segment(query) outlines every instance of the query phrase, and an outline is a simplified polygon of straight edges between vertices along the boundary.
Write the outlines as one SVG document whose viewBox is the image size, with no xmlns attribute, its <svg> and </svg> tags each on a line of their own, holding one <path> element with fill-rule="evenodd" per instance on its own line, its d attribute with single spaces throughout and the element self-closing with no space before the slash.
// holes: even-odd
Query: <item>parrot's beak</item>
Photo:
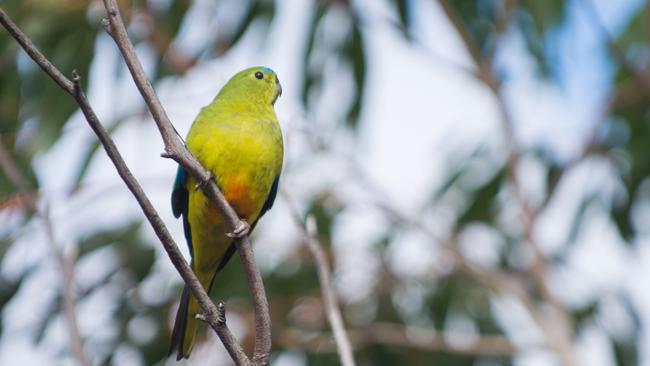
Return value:
<svg viewBox="0 0 650 366">
<path fill-rule="evenodd" d="M 276 90 L 277 92 L 272 104 L 274 104 L 278 97 L 281 96 L 282 92 L 282 87 L 280 83 L 278 78 L 276 77 L 275 81 L 276 85 Z"/>
</svg>

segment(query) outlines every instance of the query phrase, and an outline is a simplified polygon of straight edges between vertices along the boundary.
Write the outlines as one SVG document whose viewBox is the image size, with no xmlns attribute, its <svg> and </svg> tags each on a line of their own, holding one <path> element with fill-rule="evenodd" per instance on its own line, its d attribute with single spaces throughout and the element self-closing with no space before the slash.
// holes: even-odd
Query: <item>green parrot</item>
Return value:
<svg viewBox="0 0 650 366">
<path fill-rule="evenodd" d="M 266 67 L 254 67 L 241 71 L 232 77 L 209 105 L 202 109 L 193 123 L 186 139 L 187 148 L 213 175 L 218 186 L 240 218 L 247 221 L 253 229 L 260 217 L 272 207 L 278 190 L 279 178 L 283 162 L 283 142 L 281 129 L 273 105 L 283 90 L 274 71 Z M 215 205 L 211 203 L 200 189 L 195 189 L 196 181 L 179 166 L 171 198 L 172 207 L 175 217 L 182 217 L 185 235 L 192 259 L 191 267 L 205 289 L 209 292 L 217 273 L 225 266 L 236 250 L 232 237 L 227 234 L 229 229 Z M 195 317 L 201 311 L 201 307 L 185 285 L 171 337 L 170 354 L 176 352 L 178 360 L 189 357 L 193 347 L 199 321 Z"/>
</svg>

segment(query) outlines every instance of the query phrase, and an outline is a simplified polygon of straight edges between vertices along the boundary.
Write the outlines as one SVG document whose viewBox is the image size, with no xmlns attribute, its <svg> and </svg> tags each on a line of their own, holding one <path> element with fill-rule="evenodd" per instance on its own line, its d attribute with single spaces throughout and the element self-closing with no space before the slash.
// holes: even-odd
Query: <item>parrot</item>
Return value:
<svg viewBox="0 0 650 366">
<path fill-rule="evenodd" d="M 241 219 L 246 223 L 246 232 L 252 230 L 260 218 L 272 207 L 277 194 L 284 151 L 282 132 L 274 108 L 275 102 L 282 92 L 282 87 L 275 72 L 271 68 L 259 66 L 246 69 L 235 74 L 222 88 L 213 101 L 201 110 L 191 126 L 186 139 L 186 147 L 210 173 L 226 199 Z M 179 165 L 174 183 L 171 198 L 172 212 L 176 218 L 182 217 L 182 223 L 191 258 L 191 267 L 201 284 L 209 294 L 217 273 L 225 266 L 236 251 L 233 237 L 240 235 L 237 231 L 229 233 L 229 228 L 217 208 L 198 187 L 196 180 Z M 199 323 L 195 316 L 201 312 L 201 307 L 185 284 L 172 332 L 169 354 L 176 352 L 177 361 L 189 357 L 193 347 Z"/>
</svg>

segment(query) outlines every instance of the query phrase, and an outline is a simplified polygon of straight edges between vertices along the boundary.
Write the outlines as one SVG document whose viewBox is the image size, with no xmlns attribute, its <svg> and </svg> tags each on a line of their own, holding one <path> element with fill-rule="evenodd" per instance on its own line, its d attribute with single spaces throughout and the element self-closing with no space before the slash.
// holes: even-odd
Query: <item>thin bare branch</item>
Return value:
<svg viewBox="0 0 650 366">
<path fill-rule="evenodd" d="M 540 327 L 544 326 L 546 320 L 538 310 L 534 300 L 523 280 L 506 270 L 481 266 L 470 262 L 463 255 L 456 236 L 454 232 L 447 236 L 437 233 L 424 222 L 421 217 L 407 214 L 392 205 L 387 196 L 367 173 L 365 167 L 352 155 L 348 153 L 340 153 L 341 159 L 349 165 L 348 171 L 352 172 L 353 180 L 362 186 L 363 190 L 370 193 L 371 199 L 370 203 L 382 211 L 396 223 L 420 231 L 443 249 L 453 261 L 455 271 L 497 292 L 515 296 L 522 304 Z M 319 150 L 326 150 L 330 152 L 335 152 L 333 147 L 329 142 L 309 135 L 308 139 L 314 142 Z M 312 132 L 303 131 L 308 134 Z"/>
<path fill-rule="evenodd" d="M 630 60 L 628 58 L 620 47 L 619 47 L 611 36 L 598 12 L 593 0 L 585 0 L 584 10 L 589 18 L 604 38 L 610 53 L 615 59 L 618 64 L 620 65 L 630 73 L 647 99 L 650 97 L 650 81 L 648 73 L 641 70 Z"/>
<path fill-rule="evenodd" d="M 507 337 L 496 335 L 484 335 L 468 334 L 439 331 L 428 328 L 389 323 L 373 323 L 366 327 L 358 328 L 351 328 L 347 330 L 356 349 L 373 346 L 395 347 L 413 350 L 445 353 L 454 355 L 496 357 L 512 357 L 526 350 L 544 347 L 540 345 L 534 344 L 518 346 L 510 342 Z M 294 347 L 298 346 L 312 353 L 331 353 L 335 351 L 331 341 L 332 336 L 328 334 L 316 334 L 295 328 L 289 328 L 282 331 L 276 339 L 286 347 Z M 460 340 L 461 344 L 454 344 L 453 339 Z"/>
<path fill-rule="evenodd" d="M 478 48 L 469 35 L 467 29 L 447 1 L 441 1 L 442 7 L 448 19 L 459 35 L 465 47 L 479 70 L 478 78 L 492 93 L 496 101 L 500 115 L 500 119 L 505 136 L 505 140 L 508 144 L 508 154 L 506 164 L 507 177 L 514 190 L 514 195 L 523 212 L 524 220 L 524 235 L 523 240 L 529 247 L 533 255 L 533 263 L 530 274 L 542 296 L 551 307 L 554 316 L 547 321 L 538 322 L 546 334 L 547 341 L 552 344 L 562 359 L 565 365 L 571 366 L 576 364 L 572 349 L 574 334 L 572 320 L 568 312 L 552 293 L 546 281 L 547 265 L 546 260 L 532 236 L 532 232 L 539 209 L 532 208 L 524 196 L 522 188 L 516 174 L 517 165 L 520 158 L 520 152 L 515 139 L 513 120 L 502 92 L 500 79 L 494 74 L 490 60 L 484 59 L 478 51 Z M 552 324 L 561 331 L 553 333 L 548 324 Z"/>
<path fill-rule="evenodd" d="M 322 300 L 331 329 L 335 340 L 340 361 L 343 366 L 356 366 L 354 358 L 351 344 L 343 322 L 338 303 L 338 299 L 332 283 L 330 271 L 326 256 L 317 239 L 317 230 L 315 218 L 310 215 L 304 224 L 296 211 L 289 202 L 294 220 L 301 229 L 303 233 L 305 243 L 312 256 L 317 268 L 321 291 Z"/>
<path fill-rule="evenodd" d="M 104 22 L 104 27 L 116 42 L 131 73 L 135 83 L 149 108 L 160 132 L 165 145 L 165 152 L 162 156 L 171 158 L 178 162 L 187 172 L 195 178 L 208 198 L 216 205 L 232 232 L 237 232 L 246 224 L 239 218 L 234 210 L 228 203 L 212 178 L 211 173 L 206 170 L 186 148 L 179 138 L 177 133 L 162 106 L 136 55 L 133 45 L 129 39 L 127 32 L 115 0 L 104 0 L 104 6 L 107 12 L 108 20 Z M 256 266 L 248 235 L 235 239 L 235 241 L 249 286 L 254 311 L 255 325 L 255 339 L 252 363 L 264 365 L 268 363 L 271 347 L 271 325 L 268 302 L 260 273 Z"/>
<path fill-rule="evenodd" d="M 108 132 L 103 126 L 94 112 L 81 88 L 79 76 L 73 71 L 73 81 L 69 80 L 55 67 L 46 58 L 11 20 L 1 8 L 0 11 L 0 22 L 21 45 L 34 61 L 64 90 L 74 97 L 83 113 L 89 125 L 97 135 L 118 173 L 136 199 L 174 265 L 204 311 L 203 318 L 213 328 L 224 344 L 231 357 L 239 365 L 250 365 L 250 361 L 223 320 L 223 312 L 212 302 L 182 255 L 166 227 L 141 187 L 129 169 Z"/>
<path fill-rule="evenodd" d="M 36 213 L 43 223 L 48 244 L 56 261 L 59 268 L 64 314 L 70 337 L 70 347 L 73 355 L 77 363 L 82 366 L 90 366 L 90 362 L 85 354 L 83 344 L 83 339 L 79 330 L 76 314 L 76 304 L 74 270 L 74 261 L 70 258 L 65 256 L 62 250 L 57 244 L 53 227 L 49 213 L 49 208 L 45 205 L 39 207 L 36 203 L 36 197 L 29 193 L 31 190 L 29 183 L 19 170 L 8 149 L 5 145 L 0 134 L 0 166 L 6 175 L 19 193 L 18 197 L 29 210 Z M 4 26 L 4 20 L 6 16 L 0 8 L 0 16 Z"/>
<path fill-rule="evenodd" d="M 343 320 L 339 309 L 337 296 L 330 279 L 330 272 L 326 257 L 317 239 L 316 219 L 312 216 L 308 216 L 305 227 L 306 231 L 306 243 L 313 257 L 318 269 L 318 274 L 321 285 L 321 290 L 324 304 L 325 304 L 327 316 L 333 332 L 337 345 L 339 356 L 343 366 L 354 366 L 355 362 L 349 338 L 344 327 Z"/>
<path fill-rule="evenodd" d="M 109 157 L 115 166 L 120 176 L 134 196 L 161 242 L 168 255 L 204 311 L 204 319 L 213 328 L 224 344 L 231 357 L 239 364 L 244 365 L 249 363 L 243 350 L 225 324 L 219 321 L 221 313 L 209 297 L 185 260 L 168 230 L 141 187 L 129 169 L 108 132 L 99 121 L 81 88 L 79 76 L 73 72 L 73 79 L 75 87 L 74 96 L 89 124 L 98 137 Z"/>
</svg>

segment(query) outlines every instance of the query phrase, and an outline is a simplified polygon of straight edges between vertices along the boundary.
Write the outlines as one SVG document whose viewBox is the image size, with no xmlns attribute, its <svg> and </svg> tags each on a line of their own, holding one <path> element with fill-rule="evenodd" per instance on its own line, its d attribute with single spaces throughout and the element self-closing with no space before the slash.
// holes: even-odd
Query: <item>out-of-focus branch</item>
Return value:
<svg viewBox="0 0 650 366">
<path fill-rule="evenodd" d="M 343 366 L 356 366 L 350 341 L 345 329 L 338 303 L 338 299 L 330 278 L 330 271 L 326 256 L 317 239 L 317 231 L 315 217 L 309 216 L 304 224 L 295 209 L 291 207 L 292 215 L 296 223 L 302 231 L 305 243 L 312 256 L 317 268 L 321 291 L 322 299 L 326 314 L 335 340 L 340 361 Z"/>
<path fill-rule="evenodd" d="M 353 174 L 352 180 L 359 183 L 362 188 L 372 197 L 370 203 L 382 211 L 396 223 L 420 231 L 443 249 L 453 261 L 455 271 L 460 274 L 499 293 L 511 295 L 517 298 L 526 309 L 529 314 L 538 325 L 543 328 L 548 321 L 539 310 L 535 301 L 529 291 L 529 287 L 524 279 L 511 272 L 497 268 L 491 268 L 472 263 L 463 255 L 455 233 L 447 235 L 438 233 L 431 228 L 418 216 L 412 216 L 393 206 L 386 195 L 367 173 L 365 167 L 350 153 L 340 153 L 341 160 L 349 165 L 347 170 Z M 313 131 L 303 131 L 318 150 L 337 153 L 329 142 L 312 135 Z M 547 339 L 545 343 L 535 346 L 539 347 L 552 348 L 556 347 L 552 339 Z M 355 335 L 351 334 L 353 344 L 357 345 Z M 513 353 L 528 347 L 527 346 L 518 347 Z"/>
<path fill-rule="evenodd" d="M 615 59 L 618 64 L 620 65 L 630 73 L 642 91 L 646 98 L 650 98 L 650 81 L 648 73 L 641 70 L 630 60 L 616 43 L 609 33 L 598 12 L 593 0 L 586 0 L 584 8 L 589 18 L 604 38 L 610 53 Z"/>
<path fill-rule="evenodd" d="M 408 326 L 390 323 L 374 323 L 362 328 L 352 328 L 347 330 L 356 349 L 377 345 L 388 347 L 397 347 L 407 349 L 467 356 L 504 357 L 510 357 L 532 348 L 544 348 L 540 345 L 526 345 L 521 347 L 510 342 L 506 337 L 497 335 L 484 335 L 455 333 L 433 330 L 429 328 Z M 276 338 L 278 342 L 287 347 L 293 347 L 298 346 L 313 353 L 330 353 L 335 351 L 332 345 L 330 334 L 317 333 L 296 328 L 286 328 Z M 452 339 L 460 339 L 462 344 L 453 344 Z"/>
<path fill-rule="evenodd" d="M 457 236 L 453 233 L 447 237 L 434 232 L 420 219 L 407 215 L 391 205 L 377 187 L 366 174 L 364 168 L 353 158 L 344 159 L 351 164 L 351 170 L 368 191 L 372 192 L 375 200 L 374 205 L 383 211 L 398 223 L 418 230 L 437 243 L 448 253 L 453 260 L 456 271 L 481 284 L 498 292 L 508 293 L 513 295 L 520 300 L 531 316 L 541 325 L 545 322 L 537 310 L 533 300 L 523 283 L 508 272 L 495 268 L 490 268 L 470 263 L 463 254 L 458 243 Z"/>
<path fill-rule="evenodd" d="M 412 228 L 421 232 L 441 247 L 451 258 L 454 262 L 454 270 L 459 273 L 499 293 L 511 294 L 517 298 L 540 327 L 544 325 L 546 320 L 540 313 L 524 281 L 507 271 L 496 268 L 485 267 L 472 263 L 466 259 L 461 250 L 455 233 L 443 235 L 434 231 L 419 217 L 415 217 L 403 212 L 392 205 L 384 193 L 368 175 L 364 167 L 353 155 L 342 153 L 340 158 L 349 165 L 348 171 L 352 173 L 354 178 L 372 198 L 371 203 L 382 211 L 395 222 L 401 225 Z M 334 148 L 326 141 L 309 136 L 314 142 L 318 149 L 325 150 L 332 152 Z"/>
<path fill-rule="evenodd" d="M 81 88 L 79 76 L 73 71 L 73 82 L 66 78 L 34 45 L 29 39 L 13 22 L 1 8 L 0 11 L 0 22 L 18 42 L 28 54 L 56 83 L 76 100 L 90 126 L 97 135 L 109 157 L 115 166 L 118 173 L 136 199 L 174 265 L 203 309 L 202 320 L 206 321 L 215 331 L 222 341 L 233 360 L 240 365 L 249 365 L 250 361 L 239 344 L 226 325 L 223 304 L 218 307 L 212 302 L 184 258 L 163 222 L 139 184 L 128 168 L 107 130 L 103 127 L 87 99 Z"/>
<path fill-rule="evenodd" d="M 441 5 L 450 22 L 460 36 L 465 47 L 479 70 L 477 77 L 493 94 L 500 114 L 500 118 L 506 141 L 509 145 L 506 166 L 507 177 L 513 188 L 515 197 L 523 211 L 524 221 L 524 229 L 523 242 L 527 243 L 533 255 L 533 264 L 531 270 L 531 275 L 542 296 L 551 307 L 555 316 L 548 322 L 538 323 L 546 333 L 547 341 L 552 343 L 566 365 L 571 366 L 576 364 L 573 354 L 572 347 L 574 335 L 572 320 L 568 312 L 551 292 L 546 281 L 547 265 L 546 260 L 534 240 L 532 233 L 537 214 L 541 210 L 531 207 L 525 197 L 516 175 L 517 165 L 520 157 L 520 153 L 515 140 L 513 120 L 502 92 L 500 79 L 494 74 L 490 60 L 484 59 L 480 54 L 476 45 L 464 25 L 447 0 L 442 0 Z M 550 330 L 549 323 L 560 329 L 559 334 Z"/>
<path fill-rule="evenodd" d="M 47 240 L 46 240 L 59 267 L 64 315 L 69 333 L 71 351 L 77 363 L 82 366 L 90 366 L 90 362 L 85 354 L 83 344 L 83 339 L 79 330 L 76 314 L 76 303 L 74 269 L 74 262 L 72 258 L 66 256 L 56 242 L 53 226 L 50 217 L 48 207 L 44 206 L 39 208 L 36 202 L 36 196 L 27 192 L 31 192 L 29 182 L 24 177 L 16 165 L 8 149 L 4 144 L 0 134 L 0 166 L 18 192 L 18 197 L 26 208 L 35 213 L 41 220 L 43 224 Z M 0 21 L 4 26 L 5 20 L 5 15 L 0 8 Z"/>
<path fill-rule="evenodd" d="M 144 14 L 149 18 L 152 23 L 151 31 L 149 35 L 149 39 L 152 44 L 174 70 L 180 74 L 184 74 L 198 62 L 198 57 L 191 57 L 187 55 L 180 49 L 174 45 L 172 37 L 164 31 L 162 27 L 158 24 L 159 20 L 155 14 L 148 5 L 148 3 L 144 3 Z"/>
<path fill-rule="evenodd" d="M 35 61 L 38 66 L 42 68 L 44 72 L 50 76 L 59 86 L 70 94 L 74 93 L 74 87 L 71 81 L 69 80 L 35 47 L 33 43 L 16 25 L 0 7 L 0 23 L 19 44 L 28 55 Z"/>
<path fill-rule="evenodd" d="M 318 269 L 318 275 L 321 285 L 321 289 L 323 300 L 326 310 L 327 317 L 331 326 L 336 343 L 340 359 L 343 366 L 354 366 L 355 362 L 350 341 L 344 327 L 343 320 L 338 305 L 338 298 L 331 282 L 329 266 L 327 262 L 325 254 L 319 244 L 317 238 L 316 222 L 314 217 L 310 215 L 307 219 L 305 227 L 306 231 L 306 244 L 313 257 Z"/>
<path fill-rule="evenodd" d="M 102 23 L 106 30 L 116 42 L 131 73 L 135 83 L 149 108 L 160 132 L 165 145 L 165 151 L 163 155 L 176 161 L 191 175 L 195 178 L 206 195 L 216 206 L 224 219 L 233 232 L 243 232 L 247 234 L 234 239 L 242 262 L 248 283 L 254 311 L 255 323 L 255 342 L 252 363 L 263 365 L 267 364 L 271 348 L 271 326 L 268 302 L 260 273 L 256 266 L 248 235 L 248 225 L 239 218 L 218 188 L 212 176 L 184 146 L 162 106 L 136 55 L 134 48 L 129 38 L 115 0 L 103 0 L 109 18 Z"/>
</svg>

